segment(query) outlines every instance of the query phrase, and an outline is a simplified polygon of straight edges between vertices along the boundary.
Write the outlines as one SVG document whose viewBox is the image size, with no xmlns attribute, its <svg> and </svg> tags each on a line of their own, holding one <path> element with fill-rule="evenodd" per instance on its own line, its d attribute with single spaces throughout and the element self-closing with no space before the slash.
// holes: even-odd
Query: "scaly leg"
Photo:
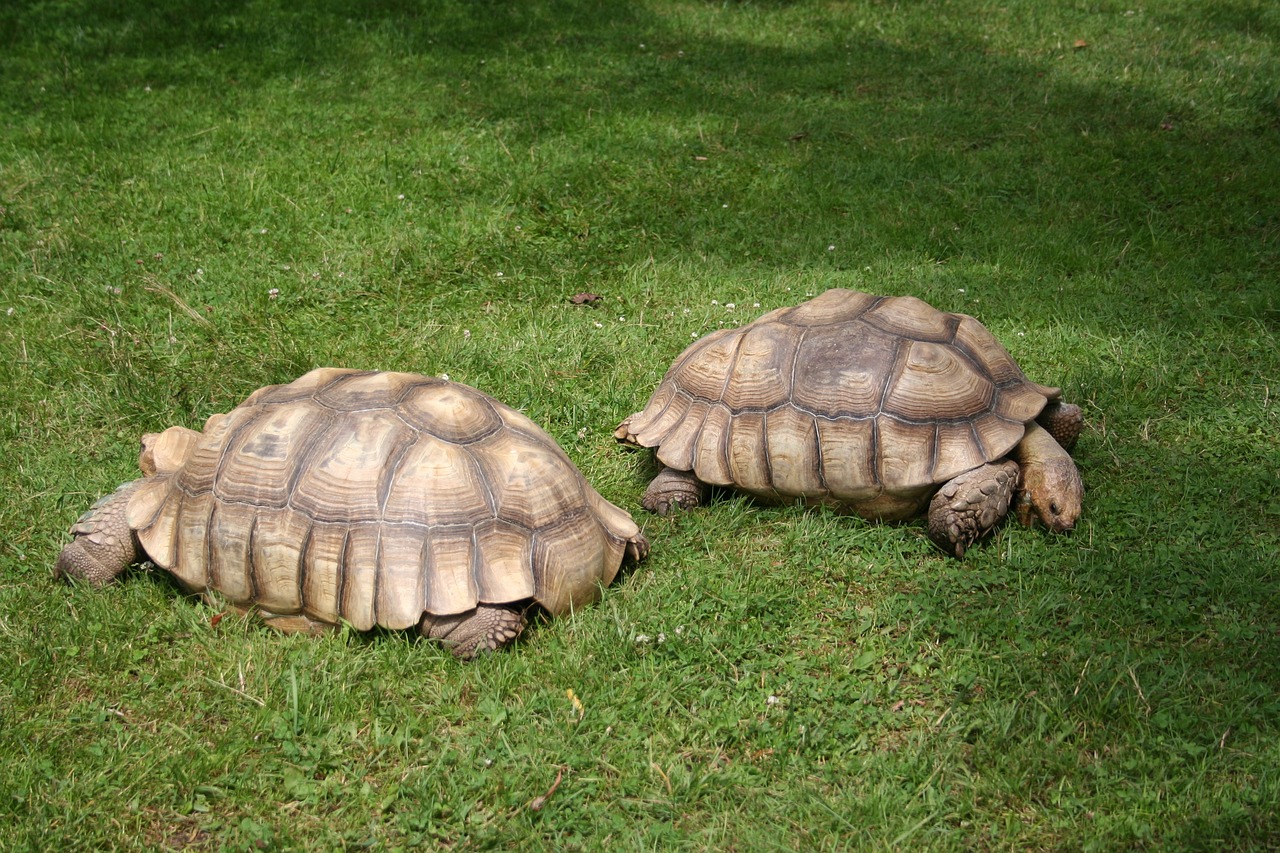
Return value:
<svg viewBox="0 0 1280 853">
<path fill-rule="evenodd" d="M 440 641 L 457 657 L 464 660 L 470 660 L 480 653 L 496 651 L 516 638 L 523 630 L 526 624 L 523 612 L 506 607 L 481 605 L 471 611 L 448 616 L 425 615 L 419 629 L 423 636 Z"/>
<path fill-rule="evenodd" d="M 701 504 L 705 487 L 692 471 L 680 471 L 665 466 L 662 471 L 653 479 L 642 497 L 642 506 L 647 510 L 666 517 L 676 506 L 682 510 L 693 509 Z"/>
<path fill-rule="evenodd" d="M 129 500 L 136 488 L 148 479 L 144 478 L 122 485 L 113 492 L 99 499 L 70 529 L 75 539 L 63 548 L 56 561 L 55 576 L 84 580 L 96 587 L 103 586 L 143 557 L 136 537 L 126 521 L 126 511 Z"/>
<path fill-rule="evenodd" d="M 1018 465 L 1011 461 L 985 465 L 960 475 L 942 486 L 931 501 L 928 516 L 928 532 L 931 539 L 944 550 L 960 558 L 974 541 L 988 533 L 1007 514 L 1012 496 L 1018 480 Z"/>
</svg>

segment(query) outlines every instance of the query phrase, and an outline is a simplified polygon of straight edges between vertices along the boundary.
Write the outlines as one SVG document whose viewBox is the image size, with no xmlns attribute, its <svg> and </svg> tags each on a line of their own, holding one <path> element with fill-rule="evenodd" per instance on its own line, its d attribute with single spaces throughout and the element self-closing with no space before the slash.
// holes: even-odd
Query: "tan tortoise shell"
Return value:
<svg viewBox="0 0 1280 853">
<path fill-rule="evenodd" d="M 883 507 L 911 507 L 913 500 L 959 474 L 1005 456 L 1023 436 L 1025 427 L 1060 390 L 1029 381 L 1007 351 L 981 323 L 966 315 L 942 312 L 913 297 L 882 297 L 835 288 L 803 304 L 770 312 L 744 327 L 715 331 L 692 344 L 676 359 L 644 409 L 618 428 L 619 439 L 655 449 L 659 461 L 675 470 L 692 471 L 706 484 L 735 487 L 766 498 L 793 498 L 874 510 L 882 496 L 911 499 L 904 504 L 880 503 Z M 911 508 L 888 513 L 909 515 Z"/>
<path fill-rule="evenodd" d="M 554 615 L 593 601 L 617 573 L 625 552 L 644 541 L 630 515 L 598 495 L 551 437 L 523 414 L 466 385 L 410 374 L 321 368 L 289 384 L 262 388 L 231 412 L 210 418 L 202 433 L 176 428 L 165 433 L 142 462 L 159 470 L 129 502 L 128 518 L 148 556 L 192 591 L 215 590 L 234 604 L 331 623 L 344 619 L 358 629 L 413 627 L 425 612 L 440 615 L 463 613 L 482 603 L 510 603 L 533 598 Z"/>
</svg>

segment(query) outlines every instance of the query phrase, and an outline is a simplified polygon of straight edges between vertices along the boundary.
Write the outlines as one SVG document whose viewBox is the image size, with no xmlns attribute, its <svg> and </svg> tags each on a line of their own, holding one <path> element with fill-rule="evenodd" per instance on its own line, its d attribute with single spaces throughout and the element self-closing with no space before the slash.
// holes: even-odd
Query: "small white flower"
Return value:
<svg viewBox="0 0 1280 853">
<path fill-rule="evenodd" d="M 725 303 L 725 308 L 729 310 L 734 310 L 732 309 L 736 308 L 736 304 L 732 302 L 728 302 L 730 303 Z"/>
<path fill-rule="evenodd" d="M 635 636 L 634 641 L 637 644 L 646 644 L 651 642 L 651 638 L 647 635 L 643 634 L 639 634 Z"/>
<path fill-rule="evenodd" d="M 312 275 L 313 280 L 317 280 L 321 278 L 321 273 L 317 271 L 318 272 L 313 272 Z"/>
<path fill-rule="evenodd" d="M 522 231 L 522 227 L 520 225 L 516 225 L 514 229 L 516 231 Z"/>
<path fill-rule="evenodd" d="M 493 762 L 492 759 L 486 758 L 485 758 L 483 762 L 483 763 L 486 768 L 492 766 Z"/>
<path fill-rule="evenodd" d="M 496 276 L 500 278 L 504 276 L 504 274 L 501 270 L 496 273 Z"/>
<path fill-rule="evenodd" d="M 1019 337 L 1023 337 L 1025 336 L 1025 332 L 1020 331 L 1016 333 Z"/>
<path fill-rule="evenodd" d="M 396 197 L 400 200 L 404 200 L 405 199 L 405 195 L 404 194 L 400 194 Z"/>
<path fill-rule="evenodd" d="M 204 270 L 201 268 L 197 268 L 195 272 L 196 272 L 196 275 L 201 276 L 205 275 L 204 274 Z"/>
<path fill-rule="evenodd" d="M 9 307 L 6 312 L 7 317 L 8 316 L 12 316 L 15 312 L 15 308 L 11 307 Z"/>
<path fill-rule="evenodd" d="M 766 700 L 766 704 L 771 706 L 775 705 L 779 702 L 779 698 L 775 695 L 770 694 Z"/>
<path fill-rule="evenodd" d="M 959 293 L 964 294 L 966 291 L 966 289 L 964 288 L 959 288 L 958 291 Z"/>
<path fill-rule="evenodd" d="M 719 304 L 718 300 L 712 300 L 711 303 L 713 306 Z"/>
<path fill-rule="evenodd" d="M 830 244 L 827 248 L 828 251 L 834 251 L 835 249 L 836 248 L 834 244 Z"/>
<path fill-rule="evenodd" d="M 618 320 L 621 322 L 625 322 L 627 317 L 623 316 L 619 316 Z"/>
<path fill-rule="evenodd" d="M 595 328 L 602 328 L 602 323 L 597 321 L 593 324 Z"/>
<path fill-rule="evenodd" d="M 441 373 L 438 377 L 446 381 L 449 381 L 450 377 L 447 373 Z"/>
<path fill-rule="evenodd" d="M 577 431 L 577 437 L 580 439 L 585 439 L 587 432 L 587 428 L 584 426 Z"/>
<path fill-rule="evenodd" d="M 267 229 L 265 228 L 261 228 L 259 232 L 260 234 L 264 234 L 268 233 Z"/>
<path fill-rule="evenodd" d="M 665 643 L 666 637 L 665 633 L 660 632 L 657 636 L 657 642 L 660 644 Z"/>
<path fill-rule="evenodd" d="M 688 308 L 684 308 L 686 309 L 683 309 L 682 313 L 686 315 L 690 313 L 690 309 Z"/>
<path fill-rule="evenodd" d="M 151 87 L 149 85 L 145 85 L 147 86 L 144 86 L 144 92 L 148 92 L 148 93 L 152 91 Z"/>
<path fill-rule="evenodd" d="M 282 264 L 282 269 L 286 271 L 290 270 L 291 269 L 291 265 L 287 264 L 283 265 Z"/>
<path fill-rule="evenodd" d="M 463 336 L 464 340 L 470 340 L 472 334 L 469 329 L 463 329 Z"/>
<path fill-rule="evenodd" d="M 697 332 L 692 332 L 691 334 L 691 338 L 696 339 L 698 336 Z"/>
<path fill-rule="evenodd" d="M 753 308 L 759 308 L 761 307 L 761 303 L 757 302 L 753 302 Z"/>
<path fill-rule="evenodd" d="M 278 288 L 271 288 L 268 292 L 269 299 L 274 300 L 278 298 L 280 292 Z"/>
</svg>

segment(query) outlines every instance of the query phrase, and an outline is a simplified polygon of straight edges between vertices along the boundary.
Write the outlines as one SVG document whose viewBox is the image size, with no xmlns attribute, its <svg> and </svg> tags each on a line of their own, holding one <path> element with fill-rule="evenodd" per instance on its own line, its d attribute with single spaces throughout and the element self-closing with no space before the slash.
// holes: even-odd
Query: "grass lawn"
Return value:
<svg viewBox="0 0 1280 853">
<path fill-rule="evenodd" d="M 15 0 L 0 7 L 0 448 L 0 849 L 404 849 L 421 845 L 463 850 L 1254 849 L 1280 845 L 1280 7 L 1269 0 L 826 2 L 544 2 Z M 180 595 L 161 573 L 138 571 L 103 592 L 54 583 L 50 568 L 72 522 L 96 497 L 135 476 L 138 436 L 174 424 L 196 427 L 257 389 L 322 365 L 446 374 L 516 406 L 549 430 L 603 495 L 636 514 L 653 543 L 652 557 L 571 618 L 536 624 L 515 648 L 468 665 L 404 634 L 285 636 Z M 1087 487 L 1084 518 L 1069 536 L 1009 525 L 957 562 L 934 550 L 920 524 L 886 525 L 723 495 L 698 512 L 658 520 L 638 507 L 650 463 L 611 439 L 690 340 L 837 286 L 918 297 L 981 318 L 1036 381 L 1062 386 L 1089 421 L 1075 454 Z"/>
</svg>

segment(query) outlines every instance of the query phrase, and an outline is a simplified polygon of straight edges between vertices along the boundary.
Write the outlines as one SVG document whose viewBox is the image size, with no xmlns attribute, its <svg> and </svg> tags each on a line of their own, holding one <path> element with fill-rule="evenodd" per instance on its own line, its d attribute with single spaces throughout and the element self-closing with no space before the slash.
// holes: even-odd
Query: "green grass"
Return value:
<svg viewBox="0 0 1280 853">
<path fill-rule="evenodd" d="M 9 849 L 687 849 L 1245 849 L 1280 846 L 1280 444 L 1280 11 L 1267 0 L 852 2 L 356 2 L 21 0 L 0 7 L 0 603 L 0 846 Z M 647 462 L 613 445 L 611 429 L 644 401 L 671 360 L 693 337 L 837 286 L 911 295 L 982 318 L 1036 381 L 1062 385 L 1089 421 L 1076 453 L 1087 487 L 1085 517 L 1071 536 L 1007 527 L 958 563 L 937 554 L 919 524 L 884 526 L 725 496 L 694 515 L 644 521 L 654 553 L 587 611 L 536 626 L 514 650 L 468 665 L 406 635 L 286 637 L 181 596 L 161 575 L 138 572 L 102 593 L 53 583 L 49 569 L 71 522 L 95 498 L 135 474 L 138 436 L 175 423 L 195 427 L 255 389 L 323 364 L 446 374 L 490 392 L 546 426 L 606 497 L 637 513 Z M 582 290 L 605 296 L 596 307 L 569 303 Z"/>
</svg>

